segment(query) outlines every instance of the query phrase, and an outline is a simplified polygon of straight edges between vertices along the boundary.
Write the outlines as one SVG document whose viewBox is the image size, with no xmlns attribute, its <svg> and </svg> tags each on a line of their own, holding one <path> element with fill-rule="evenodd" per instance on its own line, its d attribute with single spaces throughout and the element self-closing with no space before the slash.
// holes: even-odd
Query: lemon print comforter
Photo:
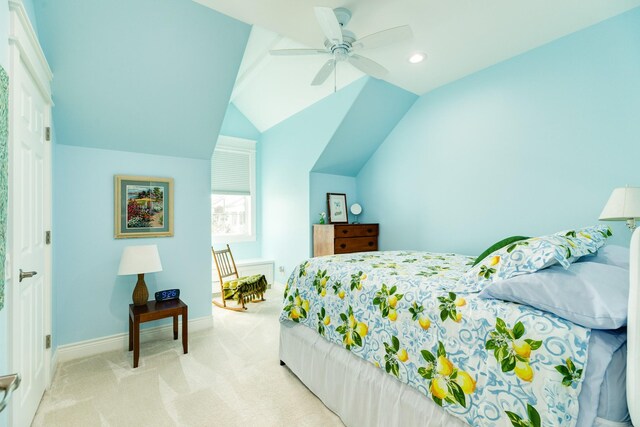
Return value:
<svg viewBox="0 0 640 427">
<path fill-rule="evenodd" d="M 495 300 L 479 299 L 476 293 L 461 293 L 455 285 L 472 264 L 474 258 L 461 255 L 395 251 L 348 254 L 310 259 L 297 267 L 287 282 L 280 320 L 297 322 L 312 328 L 331 342 L 341 346 L 418 390 L 450 413 L 475 426 L 574 426 L 578 416 L 578 398 L 587 361 L 587 352 L 590 330 L 531 307 Z"/>
</svg>

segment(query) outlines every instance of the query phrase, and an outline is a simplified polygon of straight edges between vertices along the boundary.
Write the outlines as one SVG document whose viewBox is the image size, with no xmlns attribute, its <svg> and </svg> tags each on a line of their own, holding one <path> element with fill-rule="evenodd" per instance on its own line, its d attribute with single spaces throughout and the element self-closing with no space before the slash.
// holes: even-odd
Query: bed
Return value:
<svg viewBox="0 0 640 427">
<path fill-rule="evenodd" d="M 393 251 L 337 255 L 310 259 L 300 264 L 287 282 L 280 331 L 280 359 L 314 393 L 349 426 L 400 425 L 459 426 L 529 426 L 546 425 L 579 426 L 628 426 L 636 408 L 625 403 L 638 400 L 637 381 L 631 381 L 625 396 L 624 378 L 635 378 L 635 364 L 626 364 L 627 357 L 637 357 L 635 314 L 630 312 L 628 328 L 591 329 L 539 308 L 482 296 L 486 283 L 475 286 L 464 279 L 473 276 L 484 266 L 471 267 L 474 257 L 409 251 Z M 575 231 L 563 232 L 559 251 L 568 269 L 579 269 L 579 261 L 594 255 L 603 243 L 593 247 L 602 228 L 591 228 L 576 235 Z M 636 232 L 632 241 L 631 284 L 637 284 L 640 237 Z M 498 283 L 507 269 L 491 257 L 485 260 L 482 281 L 492 266 Z M 549 262 L 536 258 L 537 270 L 544 270 Z M 637 290 L 632 286 L 628 300 L 637 301 Z M 515 274 L 521 278 L 543 277 L 542 271 L 531 275 Z M 508 255 L 516 259 L 520 249 L 511 250 Z M 580 239 L 589 242 L 580 253 Z M 504 247 L 499 253 L 507 259 Z"/>
</svg>

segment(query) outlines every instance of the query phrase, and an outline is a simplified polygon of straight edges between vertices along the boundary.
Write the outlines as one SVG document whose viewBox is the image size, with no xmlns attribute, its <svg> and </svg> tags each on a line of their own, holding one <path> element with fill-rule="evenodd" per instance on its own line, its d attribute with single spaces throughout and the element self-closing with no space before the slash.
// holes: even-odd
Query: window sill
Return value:
<svg viewBox="0 0 640 427">
<path fill-rule="evenodd" d="M 232 244 L 230 243 L 235 243 L 254 242 L 257 240 L 255 235 L 232 235 L 228 236 L 218 236 L 212 237 L 212 243 L 216 244 L 227 243 Z"/>
</svg>

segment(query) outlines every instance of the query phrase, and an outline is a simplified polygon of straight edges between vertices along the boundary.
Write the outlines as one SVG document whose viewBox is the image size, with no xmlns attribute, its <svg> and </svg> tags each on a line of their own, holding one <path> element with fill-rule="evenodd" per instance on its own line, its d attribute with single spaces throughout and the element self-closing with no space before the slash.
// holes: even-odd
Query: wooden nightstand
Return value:
<svg viewBox="0 0 640 427">
<path fill-rule="evenodd" d="M 178 340 L 178 316 L 182 315 L 182 342 L 184 354 L 188 354 L 188 306 L 178 298 L 174 300 L 164 301 L 159 302 L 155 301 L 148 301 L 146 305 L 136 306 L 133 304 L 129 304 L 129 351 L 133 351 L 133 367 L 137 369 L 138 365 L 140 345 L 139 346 L 140 323 L 156 320 L 169 317 L 173 317 L 173 336 L 174 340 Z"/>
<path fill-rule="evenodd" d="M 313 224 L 313 237 L 314 257 L 327 255 L 371 251 L 378 251 L 378 245 L 379 224 L 331 224 L 327 225 Z"/>
</svg>

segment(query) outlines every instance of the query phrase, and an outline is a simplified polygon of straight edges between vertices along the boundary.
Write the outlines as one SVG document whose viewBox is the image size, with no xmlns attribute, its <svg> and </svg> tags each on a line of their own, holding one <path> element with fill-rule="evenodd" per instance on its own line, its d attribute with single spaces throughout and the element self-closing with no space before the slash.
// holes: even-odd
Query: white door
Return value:
<svg viewBox="0 0 640 427">
<path fill-rule="evenodd" d="M 11 259 L 8 299 L 10 326 L 10 369 L 21 375 L 21 386 L 15 391 L 10 406 L 10 425 L 16 427 L 29 427 L 49 381 L 50 351 L 45 349 L 45 336 L 50 332 L 50 254 L 50 247 L 45 242 L 45 227 L 50 227 L 50 209 L 51 153 L 50 142 L 45 141 L 45 129 L 50 119 L 50 90 L 48 85 L 50 72 L 21 2 L 10 2 L 11 13 L 10 22 L 9 120 L 9 214 L 8 219 L 9 255 Z"/>
<path fill-rule="evenodd" d="M 13 164 L 12 205 L 12 245 L 13 249 L 12 300 L 13 361 L 12 368 L 22 376 L 22 383 L 14 396 L 13 411 L 15 427 L 29 426 L 38 406 L 47 384 L 45 373 L 45 277 L 44 181 L 45 161 L 44 121 L 47 105 L 23 61 L 16 65 L 11 81 L 12 113 L 10 118 L 13 143 L 10 154 L 10 160 Z"/>
</svg>

